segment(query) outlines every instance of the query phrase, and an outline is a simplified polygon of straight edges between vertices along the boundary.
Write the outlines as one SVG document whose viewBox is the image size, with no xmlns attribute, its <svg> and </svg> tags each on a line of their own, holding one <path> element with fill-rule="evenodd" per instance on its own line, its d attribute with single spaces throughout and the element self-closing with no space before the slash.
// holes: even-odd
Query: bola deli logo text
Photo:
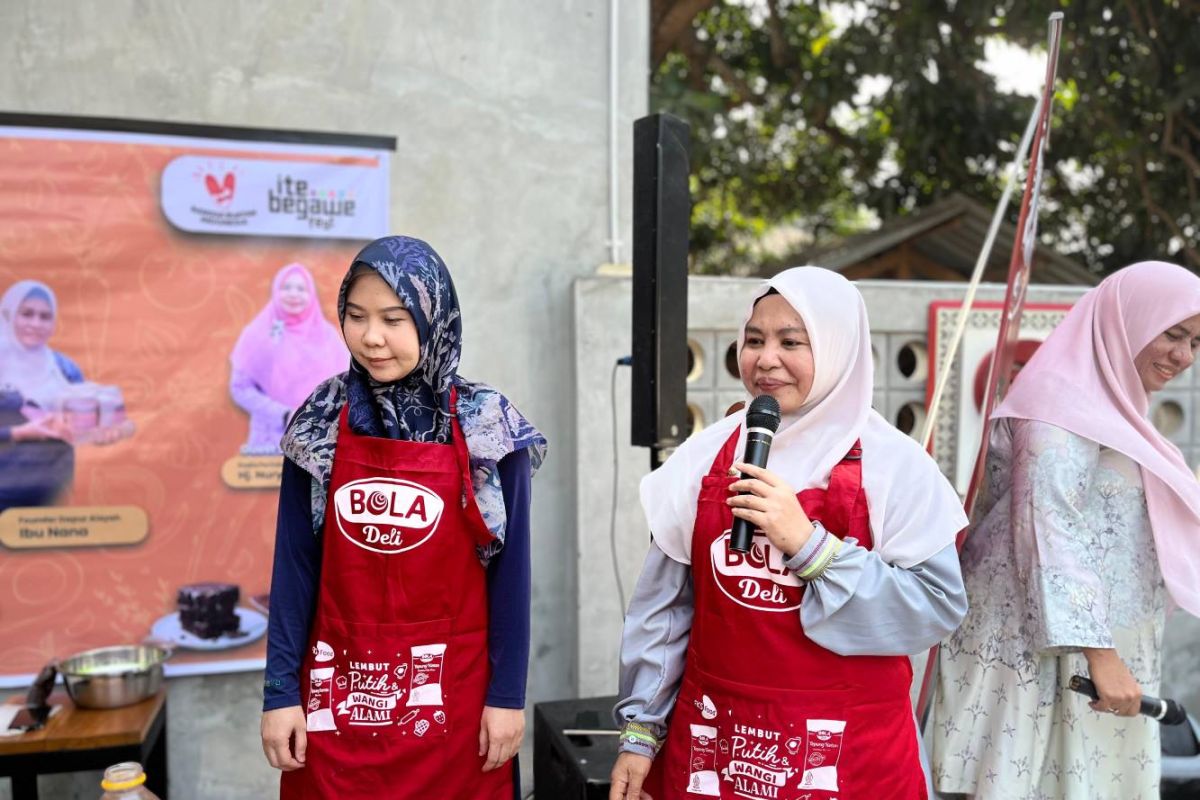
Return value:
<svg viewBox="0 0 1200 800">
<path fill-rule="evenodd" d="M 421 545 L 434 533 L 444 508 L 444 503 L 440 496 L 423 486 L 407 481 L 385 478 L 367 478 L 345 484 L 335 492 L 334 503 L 337 524 L 343 535 L 355 545 L 374 552 L 392 554 L 405 552 Z"/>
<path fill-rule="evenodd" d="M 710 557 L 715 581 L 722 592 L 739 605 L 756 610 L 775 612 L 789 611 L 799 607 L 803 593 L 803 584 L 784 564 L 783 554 L 769 542 L 764 533 L 756 532 L 748 552 L 743 553 L 730 548 L 731 533 L 727 530 L 723 535 L 714 540 L 710 548 Z"/>
</svg>

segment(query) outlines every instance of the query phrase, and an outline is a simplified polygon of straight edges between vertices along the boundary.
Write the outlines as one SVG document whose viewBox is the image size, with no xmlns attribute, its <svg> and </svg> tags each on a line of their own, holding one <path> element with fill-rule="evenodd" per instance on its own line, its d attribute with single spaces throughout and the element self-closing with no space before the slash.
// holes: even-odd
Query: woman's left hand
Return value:
<svg viewBox="0 0 1200 800">
<path fill-rule="evenodd" d="M 491 771 L 508 762 L 519 751 L 525 727 L 525 717 L 523 709 L 512 709 L 484 706 L 479 737 L 479 755 L 488 757 L 482 771 Z"/>
<path fill-rule="evenodd" d="M 752 477 L 739 479 L 730 485 L 729 490 L 733 495 L 727 501 L 736 517 L 744 519 L 765 533 L 772 544 L 789 558 L 805 546 L 815 528 L 801 506 L 794 490 L 779 476 L 766 469 L 741 462 L 733 463 L 733 469 Z"/>
</svg>

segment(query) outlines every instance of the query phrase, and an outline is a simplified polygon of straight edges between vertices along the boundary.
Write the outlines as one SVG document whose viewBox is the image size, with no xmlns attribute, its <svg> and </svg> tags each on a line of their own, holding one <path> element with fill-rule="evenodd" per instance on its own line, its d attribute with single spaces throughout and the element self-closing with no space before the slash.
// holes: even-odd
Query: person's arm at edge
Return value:
<svg viewBox="0 0 1200 800">
<path fill-rule="evenodd" d="M 311 513 L 311 476 L 285 457 L 283 464 L 269 605 L 267 652 L 263 711 L 290 705 L 299 705 L 301 701 L 299 674 L 308 645 L 315 609 L 321 562 L 321 537 L 314 534 Z"/>
<path fill-rule="evenodd" d="M 667 720 L 674 705 L 682 679 L 694 610 L 694 599 L 690 566 L 673 560 L 651 542 L 625 618 L 620 657 L 619 700 L 614 709 L 614 719 L 619 724 L 635 723 L 651 732 L 660 744 L 666 732 Z"/>
<path fill-rule="evenodd" d="M 498 471 L 506 512 L 505 544 L 490 560 L 487 570 L 487 587 L 489 607 L 488 650 L 491 673 L 479 734 L 479 754 L 486 757 L 484 771 L 495 769 L 508 762 L 519 749 L 525 730 L 524 712 L 530 643 L 531 558 L 530 510 L 531 506 L 531 470 L 528 450 L 522 449 L 508 454 L 498 463 Z"/>
<path fill-rule="evenodd" d="M 488 645 L 491 676 L 486 699 L 487 705 L 499 708 L 520 709 L 525 706 L 530 638 L 531 559 L 531 531 L 530 527 L 531 483 L 528 451 L 523 449 L 509 454 L 499 462 L 498 466 L 507 519 L 504 547 L 490 560 L 487 570 L 489 609 Z"/>
<path fill-rule="evenodd" d="M 312 478 L 288 459 L 283 460 L 275 552 L 269 606 L 267 651 L 261 732 L 264 751 L 270 764 L 278 769 L 291 770 L 304 766 L 306 747 L 305 716 L 301 707 L 300 676 L 314 615 L 320 574 L 321 538 L 314 533 L 311 512 Z"/>
<path fill-rule="evenodd" d="M 694 596 L 690 565 L 673 560 L 652 542 L 647 554 L 626 615 L 622 638 L 618 702 L 614 708 L 614 719 L 622 730 L 618 758 L 613 768 L 610 798 L 636 800 L 651 763 L 666 737 L 667 721 L 676 702 L 685 665 L 694 611 Z"/>
</svg>

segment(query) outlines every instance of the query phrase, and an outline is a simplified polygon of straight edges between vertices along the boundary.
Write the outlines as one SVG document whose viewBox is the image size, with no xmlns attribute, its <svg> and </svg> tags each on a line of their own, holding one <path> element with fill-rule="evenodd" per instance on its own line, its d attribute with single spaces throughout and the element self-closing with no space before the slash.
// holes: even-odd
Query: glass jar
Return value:
<svg viewBox="0 0 1200 800">
<path fill-rule="evenodd" d="M 107 385 L 99 388 L 96 394 L 99 406 L 99 426 L 103 428 L 113 427 L 124 423 L 126 419 L 125 405 L 123 395 L 119 387 Z"/>
<path fill-rule="evenodd" d="M 100 405 L 95 392 L 95 386 L 91 384 L 75 384 L 62 399 L 62 411 L 66 421 L 77 441 L 86 440 L 91 433 L 100 425 Z"/>
<path fill-rule="evenodd" d="M 146 776 L 140 763 L 134 762 L 123 762 L 106 768 L 101 786 L 105 791 L 99 800 L 159 800 L 159 798 L 145 787 Z"/>
</svg>

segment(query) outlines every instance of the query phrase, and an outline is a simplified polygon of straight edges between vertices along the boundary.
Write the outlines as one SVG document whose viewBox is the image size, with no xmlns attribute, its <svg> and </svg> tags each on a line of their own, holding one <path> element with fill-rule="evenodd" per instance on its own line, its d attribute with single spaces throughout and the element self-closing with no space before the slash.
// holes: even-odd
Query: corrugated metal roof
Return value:
<svg viewBox="0 0 1200 800">
<path fill-rule="evenodd" d="M 852 236 L 836 244 L 811 250 L 803 254 L 801 263 L 816 264 L 843 272 L 906 244 L 922 256 L 961 275 L 963 280 L 969 279 L 991 222 L 993 210 L 961 193 L 955 193 L 944 199 L 908 215 L 888 220 L 876 230 Z M 1101 278 L 1078 262 L 1039 244 L 1034 258 L 1032 282 L 1047 284 L 1095 285 Z M 1012 243 L 1016 234 L 1015 226 L 1005 221 L 1001 226 L 998 237 L 985 269 L 984 280 L 1002 282 L 1006 281 Z"/>
</svg>

